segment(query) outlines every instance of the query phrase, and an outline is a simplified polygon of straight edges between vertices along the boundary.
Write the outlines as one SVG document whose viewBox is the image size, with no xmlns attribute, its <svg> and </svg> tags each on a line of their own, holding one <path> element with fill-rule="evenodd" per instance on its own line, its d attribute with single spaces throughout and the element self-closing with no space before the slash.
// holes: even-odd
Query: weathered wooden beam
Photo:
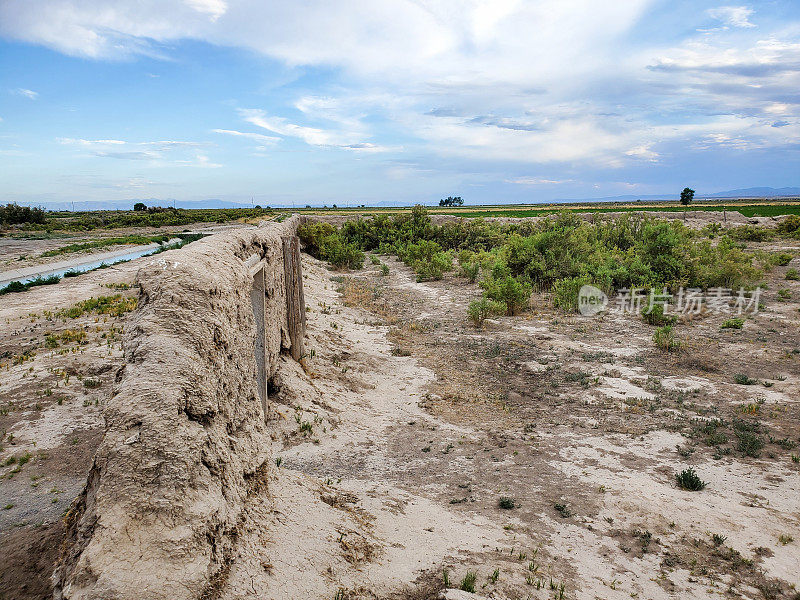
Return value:
<svg viewBox="0 0 800 600">
<path fill-rule="evenodd" d="M 266 354 L 266 337 L 265 277 L 264 268 L 260 268 L 255 274 L 251 294 L 251 299 L 255 323 L 255 331 L 254 350 L 257 368 L 257 381 L 260 398 L 265 418 L 267 414 L 268 404 L 267 392 L 268 362 Z"/>
<path fill-rule="evenodd" d="M 282 237 L 287 309 L 287 329 L 289 334 L 291 355 L 294 359 L 299 361 L 304 354 L 304 344 L 303 340 L 306 328 L 306 319 L 303 288 L 302 270 L 299 240 L 297 236 Z"/>
</svg>

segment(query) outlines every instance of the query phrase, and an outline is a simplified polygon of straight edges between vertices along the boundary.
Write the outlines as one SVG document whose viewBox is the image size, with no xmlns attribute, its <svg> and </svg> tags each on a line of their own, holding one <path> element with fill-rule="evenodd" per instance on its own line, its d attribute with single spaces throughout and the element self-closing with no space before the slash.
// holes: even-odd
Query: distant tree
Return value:
<svg viewBox="0 0 800 600">
<path fill-rule="evenodd" d="M 4 206 L 0 206 L 0 223 L 15 224 L 29 223 L 44 224 L 46 220 L 45 211 L 41 208 L 36 207 L 20 206 L 15 203 L 11 203 Z"/>
<path fill-rule="evenodd" d="M 142 202 L 138 202 L 134 204 L 133 210 L 136 211 L 143 211 L 147 210 L 147 206 L 143 203 Z"/>
<path fill-rule="evenodd" d="M 254 207 L 255 209 L 260 210 L 262 209 L 261 205 L 255 205 Z"/>
<path fill-rule="evenodd" d="M 332 208 L 335 209 L 337 208 L 337 205 L 336 204 L 332 204 Z"/>
<path fill-rule="evenodd" d="M 464 202 L 461 197 L 449 197 L 439 201 L 439 206 L 446 207 L 459 206 L 463 206 Z"/>
<path fill-rule="evenodd" d="M 685 187 L 681 193 L 680 197 L 680 201 L 682 205 L 688 205 L 692 202 L 695 192 L 695 190 Z"/>
</svg>

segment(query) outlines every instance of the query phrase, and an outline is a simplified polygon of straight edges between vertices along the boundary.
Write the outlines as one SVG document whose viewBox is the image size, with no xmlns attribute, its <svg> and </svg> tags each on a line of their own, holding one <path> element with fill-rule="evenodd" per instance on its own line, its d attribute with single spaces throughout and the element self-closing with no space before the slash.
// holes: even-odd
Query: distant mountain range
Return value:
<svg viewBox="0 0 800 600">
<path fill-rule="evenodd" d="M 215 199 L 188 201 L 169 199 L 148 198 L 142 199 L 71 202 L 19 202 L 20 204 L 41 206 L 50 210 L 130 210 L 136 202 L 142 202 L 148 206 L 173 206 L 177 208 L 251 208 L 255 203 Z M 711 193 L 696 193 L 696 199 L 736 198 L 757 198 L 800 197 L 800 187 L 785 187 L 781 188 L 763 187 L 754 187 Z M 642 195 L 625 195 L 590 198 L 555 199 L 549 202 L 556 203 L 627 202 L 638 201 L 678 200 L 679 194 L 672 193 L 668 194 Z M 389 207 L 408 206 L 409 202 L 383 200 L 365 205 L 375 207 Z M 339 202 L 338 207 L 352 207 L 359 206 L 361 202 Z M 273 208 L 291 208 L 291 205 L 274 203 Z M 297 202 L 296 207 L 306 206 L 304 202 Z M 264 207 L 268 205 L 262 201 L 260 205 Z M 437 202 L 431 201 L 428 205 L 435 205 Z M 543 204 L 548 202 L 538 202 Z"/>
</svg>

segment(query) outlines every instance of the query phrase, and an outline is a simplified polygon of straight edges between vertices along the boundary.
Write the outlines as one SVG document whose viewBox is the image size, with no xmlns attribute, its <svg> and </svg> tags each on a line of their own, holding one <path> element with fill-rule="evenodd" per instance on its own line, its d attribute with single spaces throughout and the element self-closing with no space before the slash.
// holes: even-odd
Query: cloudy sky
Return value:
<svg viewBox="0 0 800 600">
<path fill-rule="evenodd" d="M 776 0 L 727 5 L 701 0 L 453 0 L 287 1 L 223 0 L 0 0 L 0 201 L 118 200 L 132 198 L 221 199 L 278 205 L 391 201 L 432 202 L 448 195 L 462 195 L 468 203 L 495 203 L 677 192 L 687 184 L 702 193 L 752 186 L 794 186 L 800 184 L 800 8 L 798 0 Z"/>
</svg>

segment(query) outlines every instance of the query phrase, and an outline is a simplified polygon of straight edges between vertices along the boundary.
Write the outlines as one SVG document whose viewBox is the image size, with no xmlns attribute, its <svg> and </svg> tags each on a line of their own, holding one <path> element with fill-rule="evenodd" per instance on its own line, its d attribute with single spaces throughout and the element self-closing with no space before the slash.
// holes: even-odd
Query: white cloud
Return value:
<svg viewBox="0 0 800 600">
<path fill-rule="evenodd" d="M 562 180 L 556 180 L 533 177 L 519 177 L 511 179 L 506 179 L 505 182 L 514 184 L 531 186 L 529 185 L 552 185 L 568 183 L 572 183 L 574 180 L 570 179 Z"/>
<path fill-rule="evenodd" d="M 390 148 L 363 141 L 363 134 L 359 131 L 328 129 L 298 125 L 280 117 L 270 117 L 261 109 L 239 109 L 240 116 L 247 122 L 282 136 L 300 139 L 308 145 L 323 147 L 332 147 L 361 152 L 385 152 Z M 358 123 L 355 119 L 350 123 Z M 361 129 L 360 125 L 354 129 Z"/>
<path fill-rule="evenodd" d="M 584 162 L 605 167 L 653 163 L 664 152 L 663 144 L 678 139 L 727 147 L 740 138 L 755 147 L 787 145 L 797 138 L 800 48 L 795 27 L 762 34 L 750 20 L 755 12 L 747 6 L 719 6 L 705 13 L 725 26 L 658 49 L 629 35 L 657 0 L 632 0 L 600 3 L 595 0 L 427 0 L 423 2 L 397 0 L 276 2 L 197 0 L 5 0 L 0 3 L 0 35 L 44 45 L 72 55 L 117 59 L 139 54 L 158 55 L 167 44 L 186 39 L 250 49 L 291 66 L 320 66 L 336 75 L 320 89 L 298 95 L 286 110 L 239 109 L 240 118 L 270 135 L 218 129 L 213 132 L 252 140 L 264 148 L 288 137 L 316 147 L 343 149 L 363 154 L 401 150 L 380 142 L 387 131 L 419 154 L 466 157 L 473 160 L 524 163 Z M 124 151 L 165 154 L 173 148 L 167 141 L 132 146 Z M 684 11 L 693 18 L 704 18 L 695 7 Z M 97 149 L 109 156 L 115 149 L 101 145 Z M 788 125 L 773 128 L 777 116 Z"/>
<path fill-rule="evenodd" d="M 212 21 L 215 21 L 227 12 L 228 6 L 226 2 L 222 0 L 184 0 L 184 3 L 191 8 L 203 14 L 207 14 Z"/>
<path fill-rule="evenodd" d="M 257 141 L 265 145 L 269 145 L 277 143 L 281 139 L 277 137 L 267 136 L 262 134 L 223 129 L 213 129 L 212 131 L 215 133 L 245 138 Z"/>
<path fill-rule="evenodd" d="M 175 165 L 214 168 L 223 166 L 211 161 L 207 155 L 197 152 L 198 148 L 209 144 L 199 142 L 176 140 L 164 140 L 136 142 L 114 139 L 101 139 L 93 140 L 78 138 L 55 138 L 60 145 L 73 146 L 89 152 L 91 156 L 133 161 L 146 161 L 153 166 Z"/>
<path fill-rule="evenodd" d="M 728 26 L 740 28 L 753 28 L 757 26 L 750 22 L 749 18 L 755 11 L 745 6 L 722 6 L 717 8 L 710 9 L 706 12 L 710 17 L 719 21 Z"/>
<path fill-rule="evenodd" d="M 18 88 L 14 90 L 15 94 L 25 97 L 31 100 L 36 100 L 39 96 L 38 92 L 28 89 L 22 88 Z"/>
</svg>

